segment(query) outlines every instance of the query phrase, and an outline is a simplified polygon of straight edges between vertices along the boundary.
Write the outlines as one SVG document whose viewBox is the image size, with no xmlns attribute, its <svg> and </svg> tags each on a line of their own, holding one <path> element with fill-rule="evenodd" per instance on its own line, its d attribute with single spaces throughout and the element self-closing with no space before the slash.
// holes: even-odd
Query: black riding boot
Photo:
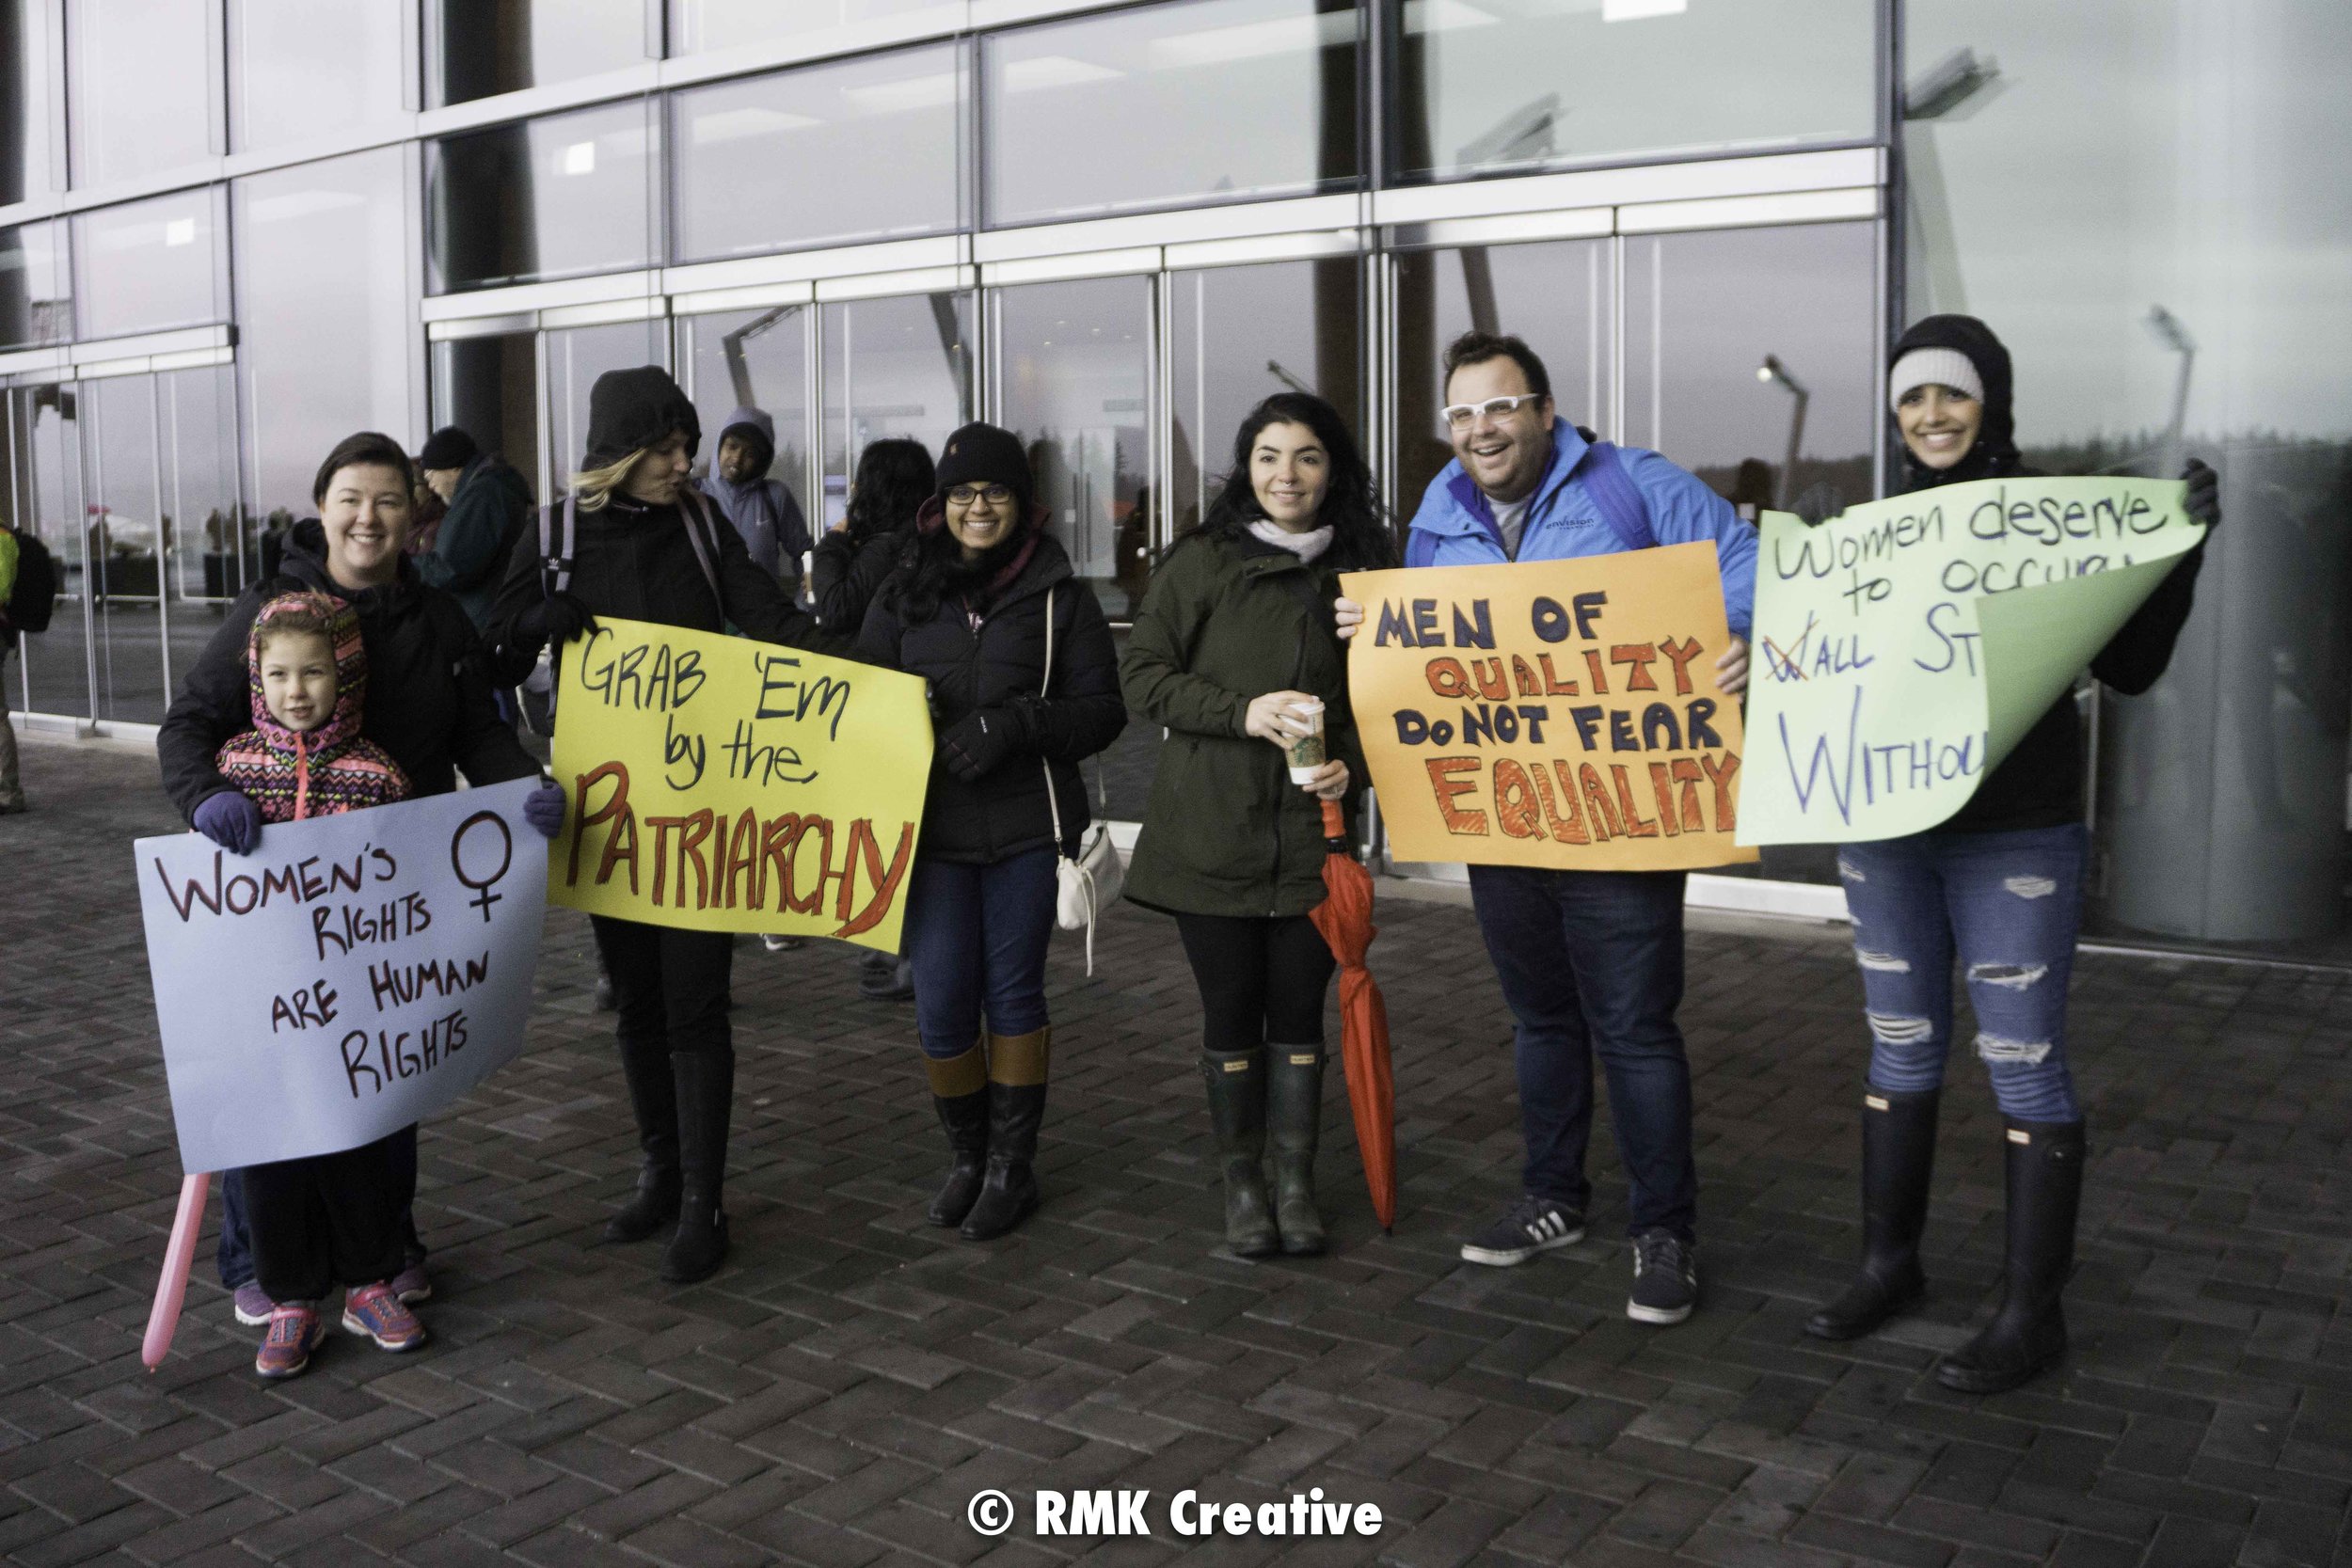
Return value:
<svg viewBox="0 0 2352 1568">
<path fill-rule="evenodd" d="M 1268 1042 L 1267 1126 L 1274 1153 L 1275 1212 L 1282 1253 L 1293 1256 L 1315 1256 L 1325 1250 L 1326 1233 L 1314 1198 L 1313 1167 L 1318 1146 L 1325 1058 L 1321 1045 L 1288 1046 Z"/>
<path fill-rule="evenodd" d="M 974 1206 L 983 1185 L 989 1141 L 989 1098 L 985 1053 L 977 1043 L 967 1052 L 950 1059 L 926 1059 L 927 1071 L 937 1114 L 947 1137 L 952 1164 L 944 1182 L 927 1210 L 928 1224 L 948 1227 L 960 1226 Z"/>
<path fill-rule="evenodd" d="M 2085 1122 L 2047 1123 L 2006 1119 L 2007 1270 L 2005 1297 L 1990 1323 L 1969 1343 L 1945 1358 L 1936 1370 L 1940 1384 L 1964 1393 L 1992 1394 L 2020 1386 L 2059 1360 L 2068 1345 L 2060 1296 L 2072 1269 L 2086 1146 Z"/>
<path fill-rule="evenodd" d="M 640 1135 L 643 1164 L 633 1197 L 608 1220 L 602 1234 L 607 1243 L 625 1243 L 645 1240 L 672 1223 L 677 1214 L 680 1194 L 677 1097 L 666 1038 L 622 1042 L 619 1051 L 624 1076 Z"/>
<path fill-rule="evenodd" d="M 1922 1293 L 1926 1283 L 1917 1254 L 1927 1212 L 1941 1090 L 1897 1094 L 1866 1085 L 1862 1122 L 1864 1251 L 1860 1271 L 1844 1292 L 1811 1317 L 1805 1324 L 1807 1334 L 1829 1340 L 1848 1340 L 1867 1334 Z"/>
<path fill-rule="evenodd" d="M 1032 1167 L 1046 1095 L 1051 1026 L 1016 1037 L 991 1037 L 989 1058 L 987 1151 L 985 1173 L 979 1194 L 960 1228 L 960 1236 L 970 1241 L 991 1240 L 1013 1229 L 1038 1207 L 1041 1196 Z"/>
<path fill-rule="evenodd" d="M 728 1250 L 727 1224 L 722 1207 L 735 1065 L 732 1053 L 674 1053 L 672 1062 L 679 1107 L 681 1193 L 676 1231 L 663 1258 L 662 1278 L 675 1283 L 691 1283 L 707 1277 L 718 1270 Z"/>
<path fill-rule="evenodd" d="M 1232 1254 L 1247 1259 L 1273 1256 L 1282 1244 L 1272 1215 L 1263 1164 L 1269 1101 L 1264 1051 L 1228 1054 L 1203 1051 L 1200 1065 L 1223 1177 L 1226 1242 Z"/>
</svg>

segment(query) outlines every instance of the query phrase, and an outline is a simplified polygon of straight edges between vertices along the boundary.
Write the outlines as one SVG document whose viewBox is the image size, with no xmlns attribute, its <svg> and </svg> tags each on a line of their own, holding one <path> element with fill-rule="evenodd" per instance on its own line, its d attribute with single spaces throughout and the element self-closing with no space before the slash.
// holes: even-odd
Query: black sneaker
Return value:
<svg viewBox="0 0 2352 1568">
<path fill-rule="evenodd" d="M 1556 1202 L 1532 1195 L 1523 1195 L 1509 1212 L 1461 1245 L 1460 1254 L 1465 1260 L 1493 1266 L 1518 1265 L 1542 1252 L 1580 1242 L 1585 1234 L 1582 1215 Z"/>
<path fill-rule="evenodd" d="M 1695 1247 L 1667 1230 L 1651 1230 L 1634 1237 L 1634 1277 L 1627 1307 L 1628 1317 L 1636 1322 L 1663 1325 L 1678 1323 L 1690 1317 L 1696 1300 Z"/>
</svg>

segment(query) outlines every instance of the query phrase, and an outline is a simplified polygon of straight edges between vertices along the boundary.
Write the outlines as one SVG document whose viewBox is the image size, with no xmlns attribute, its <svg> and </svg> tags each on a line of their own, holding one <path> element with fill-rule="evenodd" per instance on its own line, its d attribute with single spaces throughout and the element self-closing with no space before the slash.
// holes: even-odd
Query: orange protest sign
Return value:
<svg viewBox="0 0 2352 1568">
<path fill-rule="evenodd" d="M 1756 851 L 1734 844 L 1743 736 L 1738 701 L 1718 689 L 1713 664 L 1729 643 L 1714 546 L 1693 543 L 1571 561 L 1347 574 L 1342 592 L 1365 607 L 1366 622 L 1349 646 L 1351 706 L 1395 860 L 1596 870 L 1686 869 L 1756 861 Z"/>
</svg>

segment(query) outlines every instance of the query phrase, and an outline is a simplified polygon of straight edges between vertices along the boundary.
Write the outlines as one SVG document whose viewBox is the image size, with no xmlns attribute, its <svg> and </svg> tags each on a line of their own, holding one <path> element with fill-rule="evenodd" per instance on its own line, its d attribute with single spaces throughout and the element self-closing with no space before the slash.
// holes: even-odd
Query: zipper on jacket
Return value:
<svg viewBox="0 0 2352 1568">
<path fill-rule="evenodd" d="M 307 751 L 307 735 L 296 731 L 293 736 L 295 763 L 296 787 L 294 813 L 294 820 L 304 820 L 308 815 L 308 791 L 310 780 Z"/>
</svg>

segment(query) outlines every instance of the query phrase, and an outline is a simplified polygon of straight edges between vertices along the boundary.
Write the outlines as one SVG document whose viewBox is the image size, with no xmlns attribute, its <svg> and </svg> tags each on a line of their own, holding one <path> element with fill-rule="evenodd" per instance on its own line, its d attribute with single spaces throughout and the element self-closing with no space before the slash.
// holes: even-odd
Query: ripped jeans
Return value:
<svg viewBox="0 0 2352 1568">
<path fill-rule="evenodd" d="M 1897 839 L 1840 847 L 1839 870 L 1851 914 L 1873 1046 L 1868 1079 L 1872 1087 L 1899 1094 L 1935 1089 L 1944 1080 L 1952 1030 L 1952 971 L 1956 946 L 1978 1022 L 1977 1053 L 1985 1061 L 2000 1112 L 2015 1121 L 2070 1122 L 2080 1118 L 2063 1043 L 2068 984 L 2080 918 L 2087 831 L 2079 824 L 2001 832 L 1926 832 Z"/>
</svg>

